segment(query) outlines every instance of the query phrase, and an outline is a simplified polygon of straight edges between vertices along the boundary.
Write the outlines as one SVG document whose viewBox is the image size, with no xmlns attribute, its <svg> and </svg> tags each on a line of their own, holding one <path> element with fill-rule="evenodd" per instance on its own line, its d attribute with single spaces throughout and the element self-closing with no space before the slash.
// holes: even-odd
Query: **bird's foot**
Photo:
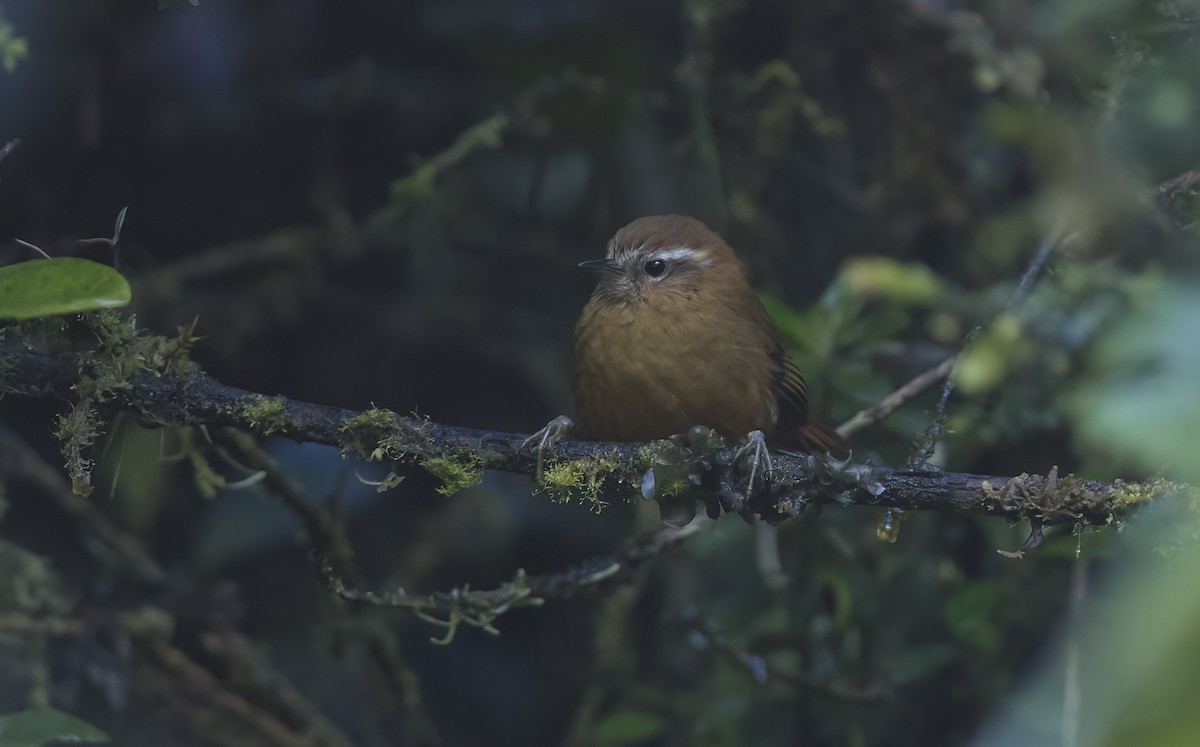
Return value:
<svg viewBox="0 0 1200 747">
<path fill-rule="evenodd" d="M 524 451 L 536 446 L 537 462 L 535 476 L 535 480 L 540 482 L 543 476 L 545 456 L 547 452 L 552 450 L 575 427 L 573 422 L 568 416 L 558 416 L 528 438 L 522 444 L 519 450 Z"/>
<path fill-rule="evenodd" d="M 749 463 L 749 476 L 745 496 L 749 499 L 754 490 L 760 469 L 764 469 L 768 480 L 772 479 L 773 471 L 773 464 L 764 434 L 761 430 L 755 430 L 748 433 L 746 443 L 740 447 L 735 456 L 737 460 L 747 459 Z"/>
</svg>

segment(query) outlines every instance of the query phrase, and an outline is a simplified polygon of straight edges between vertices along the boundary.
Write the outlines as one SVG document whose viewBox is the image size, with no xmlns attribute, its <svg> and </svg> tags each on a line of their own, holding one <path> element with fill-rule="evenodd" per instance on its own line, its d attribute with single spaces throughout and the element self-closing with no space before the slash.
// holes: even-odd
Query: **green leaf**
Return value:
<svg viewBox="0 0 1200 747">
<path fill-rule="evenodd" d="M 922 306 L 934 304 L 945 295 L 945 283 L 927 266 L 920 263 L 904 263 L 889 257 L 872 256 L 854 258 L 846 262 L 842 270 L 842 277 L 853 292 L 864 298 L 888 298 L 900 303 Z"/>
<path fill-rule="evenodd" d="M 112 267 L 81 258 L 63 257 L 52 259 L 36 259 L 0 268 L 0 319 L 22 319 L 122 306 L 130 303 L 131 291 L 126 279 Z"/>
<path fill-rule="evenodd" d="M 1142 293 L 1135 308 L 1123 317 L 1096 347 L 1091 361 L 1096 374 L 1082 383 L 1069 399 L 1072 415 L 1085 442 L 1126 460 L 1133 460 L 1155 474 L 1167 464 L 1187 479 L 1200 482 L 1200 467 L 1195 456 L 1200 442 L 1196 426 L 1200 417 L 1200 285 L 1172 281 Z"/>
<path fill-rule="evenodd" d="M 19 712 L 0 716 L 0 747 L 40 747 L 50 742 L 109 742 L 109 736 L 99 729 L 67 713 L 50 708 L 44 708 Z"/>
<path fill-rule="evenodd" d="M 597 724 L 594 736 L 594 745 L 625 745 L 644 741 L 662 733 L 666 723 L 660 716 L 640 711 L 620 711 L 610 715 Z"/>
</svg>

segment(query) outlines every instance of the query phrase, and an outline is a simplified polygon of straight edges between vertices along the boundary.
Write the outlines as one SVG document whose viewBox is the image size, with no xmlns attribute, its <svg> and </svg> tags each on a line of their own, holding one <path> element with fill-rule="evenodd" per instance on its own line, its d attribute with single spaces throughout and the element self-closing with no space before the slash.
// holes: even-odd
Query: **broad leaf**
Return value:
<svg viewBox="0 0 1200 747">
<path fill-rule="evenodd" d="M 62 257 L 51 259 L 35 259 L 0 268 L 0 319 L 23 319 L 50 315 L 71 313 L 127 305 L 131 298 L 130 287 L 124 277 L 112 267 L 82 258 Z"/>
</svg>

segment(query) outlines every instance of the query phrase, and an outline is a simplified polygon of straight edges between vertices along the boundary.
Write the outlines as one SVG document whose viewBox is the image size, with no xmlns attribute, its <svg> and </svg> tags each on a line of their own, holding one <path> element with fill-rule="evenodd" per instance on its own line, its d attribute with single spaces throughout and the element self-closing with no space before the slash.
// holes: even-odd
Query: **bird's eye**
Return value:
<svg viewBox="0 0 1200 747">
<path fill-rule="evenodd" d="M 644 266 L 645 273 L 651 277 L 658 277 L 662 275 L 666 268 L 666 264 L 664 260 L 659 259 L 655 259 L 646 262 Z"/>
</svg>

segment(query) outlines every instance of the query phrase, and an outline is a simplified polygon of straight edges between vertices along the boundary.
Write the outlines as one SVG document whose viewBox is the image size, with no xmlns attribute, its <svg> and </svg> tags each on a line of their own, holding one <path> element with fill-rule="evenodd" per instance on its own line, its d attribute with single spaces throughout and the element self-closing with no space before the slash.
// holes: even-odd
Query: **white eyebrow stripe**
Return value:
<svg viewBox="0 0 1200 747">
<path fill-rule="evenodd" d="M 666 261 L 691 260 L 702 266 L 709 266 L 713 263 L 706 255 L 689 247 L 684 246 L 667 249 L 662 249 L 652 252 L 650 256 L 656 259 L 660 259 Z"/>
</svg>

